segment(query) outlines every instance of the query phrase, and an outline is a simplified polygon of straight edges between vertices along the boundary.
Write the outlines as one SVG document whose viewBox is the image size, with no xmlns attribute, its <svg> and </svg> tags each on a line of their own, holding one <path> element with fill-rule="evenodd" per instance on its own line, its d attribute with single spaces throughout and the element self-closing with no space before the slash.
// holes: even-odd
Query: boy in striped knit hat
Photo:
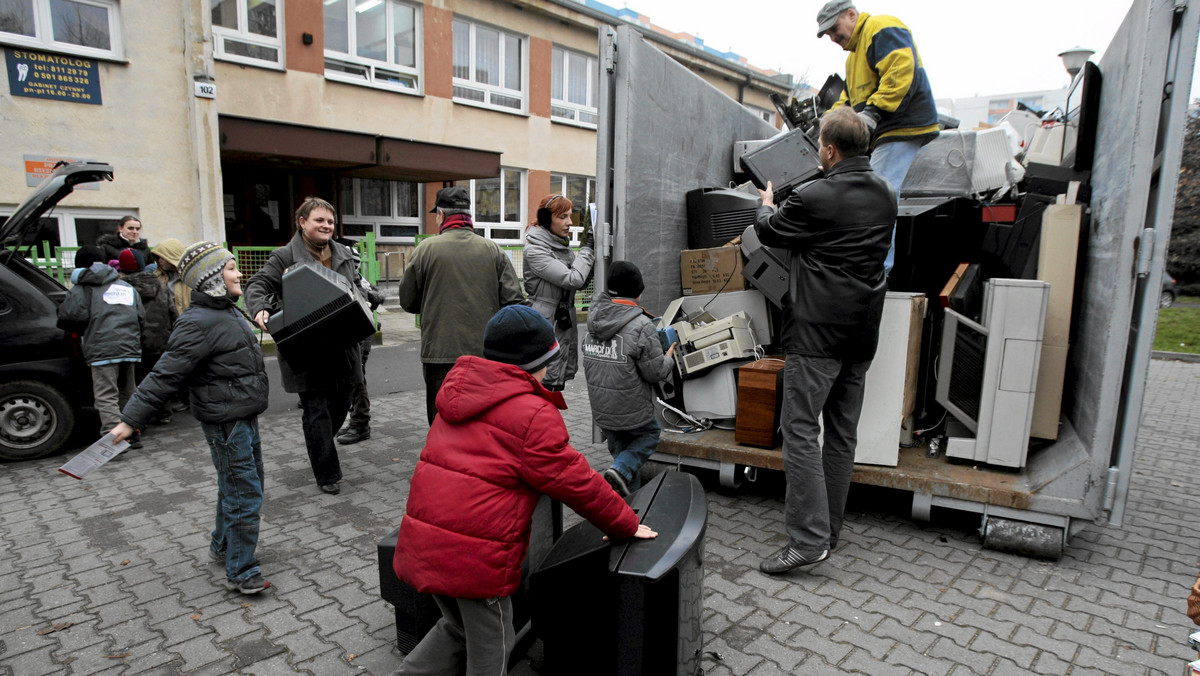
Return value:
<svg viewBox="0 0 1200 676">
<path fill-rule="evenodd" d="M 257 416 L 267 408 L 269 387 L 262 354 L 247 317 L 235 304 L 242 293 L 241 274 L 231 253 L 214 242 L 199 242 L 187 248 L 179 259 L 180 276 L 193 291 L 191 304 L 177 321 L 161 358 L 122 410 L 121 421 L 111 432 L 120 440 L 145 427 L 170 402 L 174 394 L 186 384 L 189 389 L 192 415 L 200 421 L 211 452 L 219 486 L 215 525 L 210 544 L 210 557 L 225 565 L 225 587 L 246 594 L 256 594 L 271 586 L 262 576 L 255 553 L 259 529 L 259 512 L 263 497 L 263 465 Z"/>
</svg>

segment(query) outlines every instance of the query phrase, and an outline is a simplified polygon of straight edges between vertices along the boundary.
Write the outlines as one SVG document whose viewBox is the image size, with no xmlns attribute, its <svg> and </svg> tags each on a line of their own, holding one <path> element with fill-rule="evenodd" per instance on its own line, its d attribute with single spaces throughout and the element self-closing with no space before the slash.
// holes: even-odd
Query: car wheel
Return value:
<svg viewBox="0 0 1200 676">
<path fill-rule="evenodd" d="M 0 385 L 0 460 L 24 460 L 38 458 L 59 450 L 69 438 L 75 425 L 74 412 L 67 398 L 56 388 L 38 381 L 20 380 Z"/>
<path fill-rule="evenodd" d="M 1174 294 L 1169 291 L 1162 291 L 1160 296 L 1159 307 L 1162 308 L 1168 308 L 1172 306 L 1175 298 Z"/>
</svg>

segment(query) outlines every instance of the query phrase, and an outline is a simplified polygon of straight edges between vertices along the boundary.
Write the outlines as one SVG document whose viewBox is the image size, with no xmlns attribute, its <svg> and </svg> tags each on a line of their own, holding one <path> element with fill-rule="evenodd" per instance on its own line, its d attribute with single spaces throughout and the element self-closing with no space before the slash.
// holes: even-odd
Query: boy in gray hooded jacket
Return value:
<svg viewBox="0 0 1200 676">
<path fill-rule="evenodd" d="M 584 367 L 594 421 L 600 427 L 615 462 L 602 474 L 618 493 L 625 496 L 640 485 L 639 468 L 655 451 L 660 438 L 660 429 L 656 421 L 652 385 L 668 378 L 674 365 L 673 357 L 674 343 L 664 352 L 650 314 L 636 303 L 644 288 L 641 273 L 635 265 L 626 261 L 615 261 L 610 268 L 605 292 L 596 294 L 589 310 L 586 335 L 583 346 Z"/>
<path fill-rule="evenodd" d="M 145 313 L 141 298 L 132 286 L 118 277 L 117 271 L 102 261 L 102 253 L 97 247 L 85 246 L 80 248 L 75 257 L 76 268 L 71 275 L 72 287 L 58 310 L 59 327 L 81 334 L 83 356 L 91 371 L 93 387 L 94 404 L 100 417 L 100 436 L 106 434 L 112 426 L 120 422 L 120 411 L 133 393 L 135 385 L 135 367 L 142 357 L 141 334 Z M 141 448 L 140 441 L 135 438 L 131 440 L 131 448 Z"/>
</svg>

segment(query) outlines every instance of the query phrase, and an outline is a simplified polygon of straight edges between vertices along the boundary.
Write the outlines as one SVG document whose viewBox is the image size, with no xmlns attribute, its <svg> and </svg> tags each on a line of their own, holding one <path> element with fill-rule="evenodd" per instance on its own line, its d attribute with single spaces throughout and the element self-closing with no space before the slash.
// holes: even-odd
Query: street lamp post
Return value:
<svg viewBox="0 0 1200 676">
<path fill-rule="evenodd" d="M 1073 81 L 1088 60 L 1096 52 L 1093 50 L 1077 46 L 1059 54 L 1065 68 Z"/>
</svg>

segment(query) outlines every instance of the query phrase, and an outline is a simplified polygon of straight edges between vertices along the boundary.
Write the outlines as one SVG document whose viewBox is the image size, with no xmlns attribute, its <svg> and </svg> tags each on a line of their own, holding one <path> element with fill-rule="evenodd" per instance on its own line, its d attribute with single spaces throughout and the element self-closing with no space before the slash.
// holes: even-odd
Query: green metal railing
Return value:
<svg viewBox="0 0 1200 676">
<path fill-rule="evenodd" d="M 75 253 L 80 247 L 70 247 L 56 246 L 47 241 L 42 241 L 40 247 L 36 244 L 21 247 L 9 247 L 10 250 L 15 250 L 33 264 L 64 285 L 69 285 L 70 271 L 74 269 L 74 259 Z"/>
<path fill-rule="evenodd" d="M 39 246 L 35 244 L 20 248 L 19 252 L 31 262 L 65 285 L 69 285 L 70 272 L 74 267 L 74 256 L 80 247 L 55 246 L 44 240 Z M 264 265 L 277 246 L 235 246 L 230 249 L 244 278 L 248 279 Z M 373 284 L 379 283 L 380 265 L 378 258 L 374 233 L 367 233 L 365 237 L 355 243 L 354 247 L 360 254 L 360 272 L 365 279 Z M 501 246 L 512 262 L 518 279 L 523 278 L 523 246 Z M 590 304 L 594 291 L 594 280 L 576 294 L 576 310 L 586 312 Z M 416 244 L 436 235 L 423 234 L 415 237 Z"/>
</svg>

